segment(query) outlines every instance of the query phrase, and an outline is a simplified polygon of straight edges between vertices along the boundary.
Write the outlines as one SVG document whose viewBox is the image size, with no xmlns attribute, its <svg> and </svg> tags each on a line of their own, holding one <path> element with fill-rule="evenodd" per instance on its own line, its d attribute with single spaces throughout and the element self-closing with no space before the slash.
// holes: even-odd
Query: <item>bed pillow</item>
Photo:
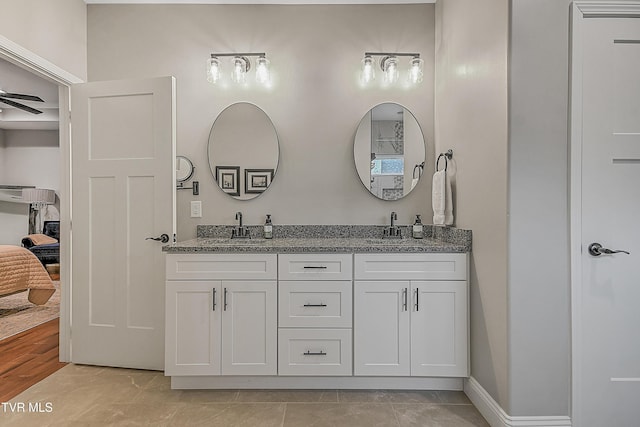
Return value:
<svg viewBox="0 0 640 427">
<path fill-rule="evenodd" d="M 29 247 L 34 246 L 46 244 L 58 243 L 58 240 L 44 234 L 30 234 L 23 239 L 23 245 L 24 243 L 26 247 L 27 246 L 25 240 L 29 240 L 31 244 Z"/>
</svg>

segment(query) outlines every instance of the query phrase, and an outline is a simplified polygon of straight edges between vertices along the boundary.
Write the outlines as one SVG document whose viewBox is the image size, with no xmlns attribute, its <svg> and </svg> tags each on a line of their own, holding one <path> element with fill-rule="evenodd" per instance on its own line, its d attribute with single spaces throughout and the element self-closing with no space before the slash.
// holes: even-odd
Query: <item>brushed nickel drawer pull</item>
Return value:
<svg viewBox="0 0 640 427">
<path fill-rule="evenodd" d="M 322 351 L 316 352 L 312 352 L 308 350 L 304 353 L 303 354 L 303 355 L 308 356 L 316 355 L 323 356 L 328 354 Z"/>
<path fill-rule="evenodd" d="M 323 303 L 317 304 L 307 304 L 309 303 L 302 305 L 305 307 L 327 307 L 327 305 Z"/>
<path fill-rule="evenodd" d="M 302 268 L 307 269 L 327 269 L 327 266 L 305 266 Z"/>
</svg>

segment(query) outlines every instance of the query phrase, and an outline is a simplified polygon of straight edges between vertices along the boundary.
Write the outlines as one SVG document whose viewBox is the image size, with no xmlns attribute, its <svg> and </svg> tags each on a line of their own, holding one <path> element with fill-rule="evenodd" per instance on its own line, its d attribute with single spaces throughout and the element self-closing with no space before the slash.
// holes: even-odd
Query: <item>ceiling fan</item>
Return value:
<svg viewBox="0 0 640 427">
<path fill-rule="evenodd" d="M 36 109 L 20 103 L 11 100 L 6 98 L 17 99 L 31 101 L 40 102 L 44 102 L 40 97 L 32 95 L 21 94 L 13 93 L 9 93 L 4 91 L 0 89 L 0 102 L 31 113 L 34 114 L 40 114 L 43 112 Z"/>
</svg>

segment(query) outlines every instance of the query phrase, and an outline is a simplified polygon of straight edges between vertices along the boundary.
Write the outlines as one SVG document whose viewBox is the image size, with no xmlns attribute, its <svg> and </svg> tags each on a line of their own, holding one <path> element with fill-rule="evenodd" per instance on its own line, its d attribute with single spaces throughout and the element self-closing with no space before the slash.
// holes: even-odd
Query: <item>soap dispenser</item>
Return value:
<svg viewBox="0 0 640 427">
<path fill-rule="evenodd" d="M 417 214 L 416 217 L 415 223 L 413 224 L 412 233 L 413 238 L 418 239 L 422 239 L 424 236 L 423 225 L 421 221 L 421 215 Z"/>
<path fill-rule="evenodd" d="M 273 230 L 271 217 L 270 213 L 266 215 L 266 220 L 264 226 L 264 238 L 267 239 L 272 239 L 273 235 Z"/>
</svg>

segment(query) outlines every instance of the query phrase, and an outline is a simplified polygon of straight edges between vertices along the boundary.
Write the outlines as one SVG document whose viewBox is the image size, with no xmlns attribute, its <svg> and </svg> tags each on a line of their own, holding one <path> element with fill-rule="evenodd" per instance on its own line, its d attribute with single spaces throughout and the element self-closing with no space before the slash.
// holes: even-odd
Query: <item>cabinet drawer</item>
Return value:
<svg viewBox="0 0 640 427">
<path fill-rule="evenodd" d="M 405 254 L 355 254 L 355 278 L 361 280 L 467 280 L 467 254 L 461 253 L 428 253 L 414 254 L 409 253 Z"/>
<path fill-rule="evenodd" d="M 278 275 L 280 280 L 352 280 L 352 254 L 285 254 L 278 256 Z"/>
<path fill-rule="evenodd" d="M 352 321 L 352 281 L 280 281 L 279 286 L 279 327 L 322 327 L 326 328 L 337 327 L 351 327 Z"/>
<path fill-rule="evenodd" d="M 352 376 L 352 329 L 286 329 L 280 328 L 278 340 L 278 371 L 278 375 L 345 376 Z"/>
<path fill-rule="evenodd" d="M 167 254 L 166 263 L 166 280 L 177 280 L 230 279 L 253 280 L 268 279 L 273 280 L 277 278 L 277 255 L 273 254 Z"/>
</svg>

